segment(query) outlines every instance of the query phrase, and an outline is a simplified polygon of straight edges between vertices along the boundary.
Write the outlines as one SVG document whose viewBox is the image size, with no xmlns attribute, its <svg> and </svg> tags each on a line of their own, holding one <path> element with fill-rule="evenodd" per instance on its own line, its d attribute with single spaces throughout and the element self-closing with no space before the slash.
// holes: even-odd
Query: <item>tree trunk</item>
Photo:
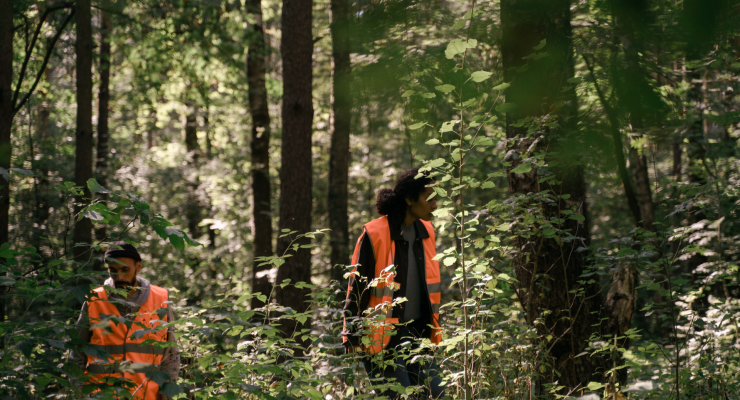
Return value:
<svg viewBox="0 0 740 400">
<path fill-rule="evenodd" d="M 8 171 L 10 167 L 11 155 L 11 132 L 13 117 L 13 108 L 11 91 L 12 87 L 13 33 L 13 0 L 0 0 L 0 54 L 4 54 L 0 59 L 0 167 Z M 0 245 L 9 242 L 9 181 L 0 173 Z M 0 293 L 0 323 L 5 321 L 5 288 L 1 288 Z"/>
<path fill-rule="evenodd" d="M 37 183 L 35 191 L 36 202 L 34 219 L 38 226 L 33 232 L 32 244 L 41 252 L 43 244 L 41 238 L 45 229 L 49 217 L 50 197 L 52 194 L 50 191 L 49 172 L 50 156 L 49 151 L 50 145 L 49 140 L 51 108 L 51 104 L 47 97 L 46 91 L 39 91 L 39 96 L 42 98 L 37 107 L 36 139 L 36 143 L 39 150 L 40 158 L 36 168 Z M 52 67 L 47 67 L 44 72 L 43 79 L 50 83 Z M 47 40 L 47 45 L 51 45 L 51 40 Z"/>
<path fill-rule="evenodd" d="M 331 30 L 333 45 L 333 99 L 332 103 L 333 121 L 333 130 L 331 140 L 328 201 L 331 254 L 330 259 L 331 270 L 330 278 L 342 282 L 344 270 L 343 266 L 350 262 L 349 257 L 348 196 L 349 153 L 351 120 L 352 99 L 350 87 L 351 79 L 349 13 L 347 0 L 331 0 Z"/>
<path fill-rule="evenodd" d="M 556 178 L 544 183 L 539 182 L 540 172 L 536 166 L 528 173 L 509 173 L 509 190 L 511 194 L 528 196 L 520 200 L 521 213 L 540 214 L 547 222 L 553 217 L 564 218 L 558 211 L 575 208 L 579 215 L 583 213 L 586 189 L 583 167 L 568 161 L 579 158 L 578 151 L 583 148 L 576 125 L 576 99 L 573 87 L 562 92 L 564 82 L 574 75 L 570 21 L 570 2 L 566 0 L 501 0 L 502 52 L 505 81 L 512 83 L 506 94 L 506 102 L 516 104 L 517 108 L 507 114 L 507 136 L 514 143 L 506 157 L 514 163 L 509 170 L 516 167 L 525 153 L 532 154 L 547 149 L 557 154 L 558 158 L 548 153 L 545 163 L 558 162 L 549 168 Z M 517 292 L 529 323 L 536 327 L 540 341 L 552 334 L 552 341 L 547 342 L 552 368 L 537 378 L 537 394 L 547 396 L 544 384 L 558 380 L 564 392 L 587 385 L 591 381 L 602 381 L 606 363 L 600 356 L 579 355 L 587 348 L 591 334 L 599 328 L 602 304 L 596 283 L 581 288 L 578 283 L 586 262 L 586 251 L 575 251 L 588 243 L 588 234 L 581 222 L 569 218 L 560 229 L 570 229 L 570 234 L 582 238 L 567 242 L 554 239 L 515 237 L 514 248 L 519 249 L 513 260 L 519 285 Z M 558 122 L 562 128 L 543 128 L 531 136 L 527 136 L 528 126 L 516 127 L 512 124 L 521 120 L 536 123 L 545 122 L 556 117 L 546 114 L 552 110 L 558 110 Z M 548 204 L 536 199 L 533 194 L 545 190 L 571 197 Z M 547 44 L 538 52 L 547 52 L 547 56 L 537 60 L 524 60 L 543 39 Z M 528 68 L 516 71 L 527 62 Z M 573 297 L 580 288 L 583 294 Z"/>
<path fill-rule="evenodd" d="M 287 229 L 296 231 L 300 234 L 310 231 L 311 227 L 312 195 L 312 120 L 313 116 L 312 93 L 312 52 L 313 48 L 312 27 L 312 2 L 308 0 L 283 0 L 282 15 L 282 31 L 281 50 L 283 65 L 282 144 L 281 154 L 279 226 L 281 230 Z M 294 256 L 287 258 L 284 263 L 278 270 L 276 283 L 280 284 L 286 279 L 290 279 L 291 285 L 284 288 L 277 288 L 276 298 L 278 303 L 297 312 L 307 311 L 309 289 L 299 289 L 291 286 L 297 282 L 310 283 L 311 273 L 311 254 L 309 250 L 299 249 Z M 281 328 L 284 335 L 289 336 L 311 326 L 310 318 L 303 324 L 299 324 L 294 320 L 283 320 Z M 278 239 L 277 246 L 277 255 L 282 255 L 287 251 L 291 241 L 291 235 Z M 308 244 L 311 240 L 303 239 L 299 244 Z M 295 356 L 302 355 L 299 350 Z"/>
<path fill-rule="evenodd" d="M 109 138 L 108 122 L 109 114 L 109 103 L 110 97 L 109 86 L 111 48 L 109 39 L 110 21 L 108 13 L 101 11 L 100 16 L 101 22 L 100 31 L 101 35 L 100 42 L 100 84 L 98 102 L 99 107 L 98 122 L 98 136 L 97 147 L 96 172 L 97 180 L 103 187 L 107 187 L 107 178 L 108 158 L 109 148 L 108 144 Z M 103 240 L 107 235 L 105 224 L 95 230 L 96 240 Z M 101 193 L 97 197 L 105 204 L 109 195 L 105 193 Z"/>
<path fill-rule="evenodd" d="M 201 230 L 199 225 L 202 219 L 202 212 L 200 203 L 197 194 L 199 176 L 198 169 L 199 169 L 200 147 L 198 141 L 197 132 L 196 108 L 190 101 L 186 107 L 185 142 L 188 155 L 188 162 L 192 167 L 196 169 L 196 173 L 192 181 L 187 184 L 187 191 L 186 217 L 188 224 L 188 228 L 191 236 L 197 240 L 201 234 Z"/>
<path fill-rule="evenodd" d="M 247 11 L 252 14 L 255 22 L 252 26 L 252 37 L 246 62 L 247 75 L 249 90 L 249 102 L 252 121 L 251 153 L 252 163 L 251 175 L 252 187 L 254 261 L 252 265 L 252 293 L 260 293 L 266 296 L 270 294 L 272 287 L 266 272 L 271 269 L 270 265 L 259 266 L 260 262 L 256 258 L 273 256 L 272 238 L 271 184 L 269 174 L 269 165 L 270 119 L 265 79 L 266 69 L 266 56 L 267 48 L 264 34 L 261 4 L 261 0 L 250 0 Z M 255 297 L 250 301 L 252 309 L 264 306 L 263 302 Z"/>
<path fill-rule="evenodd" d="M 78 204 L 87 202 L 92 197 L 86 182 L 93 177 L 93 144 L 92 121 L 92 53 L 91 4 L 90 0 L 77 0 L 76 5 L 76 81 L 77 106 L 76 131 L 75 173 L 75 184 L 82 187 L 84 193 L 75 200 Z M 90 219 L 84 218 L 75 224 L 74 233 L 74 240 L 76 244 L 81 243 L 86 244 L 81 246 L 75 244 L 74 253 L 76 258 L 87 251 L 92 240 L 92 224 Z M 75 215 L 81 211 L 80 206 L 75 206 Z"/>
</svg>

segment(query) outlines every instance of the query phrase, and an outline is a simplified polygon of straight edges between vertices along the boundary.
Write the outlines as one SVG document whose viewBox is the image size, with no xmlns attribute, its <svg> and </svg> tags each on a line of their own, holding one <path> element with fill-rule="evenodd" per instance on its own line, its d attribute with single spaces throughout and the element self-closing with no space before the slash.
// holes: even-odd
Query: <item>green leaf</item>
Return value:
<svg viewBox="0 0 740 400">
<path fill-rule="evenodd" d="M 448 93 L 452 92 L 455 88 L 455 86 L 448 84 L 444 84 L 442 85 L 436 86 L 435 89 L 444 93 Z"/>
<path fill-rule="evenodd" d="M 471 79 L 475 82 L 481 82 L 491 77 L 492 73 L 491 72 L 483 71 L 478 71 L 471 74 Z"/>
<path fill-rule="evenodd" d="M 546 43 L 546 39 L 542 39 L 538 45 L 532 48 L 535 50 L 538 51 L 545 47 Z"/>
<path fill-rule="evenodd" d="M 83 211 L 83 215 L 87 218 L 88 218 L 94 221 L 101 221 L 105 219 L 105 217 L 100 213 L 96 211 L 91 210 L 87 210 Z"/>
<path fill-rule="evenodd" d="M 457 122 L 456 120 L 454 120 L 450 121 L 444 122 L 442 126 L 439 131 L 441 133 L 449 132 L 453 131 L 454 127 Z"/>
<path fill-rule="evenodd" d="M 470 39 L 466 42 L 465 40 L 459 39 L 453 39 L 448 45 L 446 49 L 445 54 L 448 59 L 451 59 L 455 56 L 464 52 L 468 48 L 473 48 L 477 46 L 477 39 Z"/>
<path fill-rule="evenodd" d="M 93 178 L 92 178 L 87 181 L 87 185 L 89 189 L 92 193 L 111 193 L 107 189 L 103 187 Z"/>
<path fill-rule="evenodd" d="M 433 190 L 441 197 L 445 197 L 447 196 L 447 192 L 443 189 L 439 187 L 434 187 Z"/>
<path fill-rule="evenodd" d="M 409 130 L 416 130 L 422 128 L 425 124 L 426 126 L 426 122 L 418 122 L 420 123 L 413 124 L 409 126 L 408 127 Z"/>
<path fill-rule="evenodd" d="M 583 78 L 581 77 L 572 77 L 566 80 L 568 81 L 566 82 L 570 83 L 577 84 L 581 82 Z"/>
<path fill-rule="evenodd" d="M 507 231 L 511 228 L 511 224 L 505 223 L 503 224 L 497 225 L 495 229 L 501 231 Z"/>
<path fill-rule="evenodd" d="M 171 382 L 167 382 L 159 389 L 159 393 L 163 394 L 165 397 L 170 399 L 179 394 L 183 392 L 182 388 L 177 384 Z"/>
<path fill-rule="evenodd" d="M 532 169 L 530 162 L 526 162 L 521 164 L 512 170 L 511 173 L 517 173 L 522 174 L 529 173 Z"/>
<path fill-rule="evenodd" d="M 436 168 L 444 164 L 445 163 L 445 159 L 441 158 L 439 158 L 429 162 L 427 165 L 428 168 Z"/>
<path fill-rule="evenodd" d="M 496 107 L 496 111 L 500 112 L 501 113 L 508 113 L 514 111 L 518 109 L 518 106 L 514 103 L 506 102 L 508 103 L 503 103 Z"/>
<path fill-rule="evenodd" d="M 17 173 L 21 175 L 29 176 L 33 175 L 33 173 L 32 171 L 18 168 L 9 168 L 9 170 Z"/>
<path fill-rule="evenodd" d="M 452 25 L 451 29 L 459 29 L 464 27 L 466 23 L 466 20 L 464 19 L 460 19 L 462 20 L 458 20 L 455 24 Z"/>
<path fill-rule="evenodd" d="M 495 186 L 495 184 L 494 183 L 490 181 L 485 181 L 481 186 L 482 189 L 494 188 Z"/>
<path fill-rule="evenodd" d="M 415 93 L 415 91 L 413 90 L 406 90 L 401 96 L 402 98 L 406 98 L 409 97 Z"/>
<path fill-rule="evenodd" d="M 423 93 L 422 92 L 421 97 L 426 98 L 435 98 L 436 96 L 436 94 L 434 93 Z"/>
<path fill-rule="evenodd" d="M 587 386 L 588 389 L 592 391 L 595 391 L 600 389 L 604 387 L 604 385 L 598 382 L 590 382 Z"/>
<path fill-rule="evenodd" d="M 448 267 L 456 263 L 456 257 L 448 257 L 443 260 L 443 264 Z"/>
<path fill-rule="evenodd" d="M 11 180 L 10 179 L 10 176 L 8 172 L 2 167 L 0 167 L 0 176 L 1 176 L 7 181 Z"/>
<path fill-rule="evenodd" d="M 425 144 L 430 145 L 434 145 L 439 144 L 439 140 L 437 139 L 431 139 L 427 141 L 426 140 Z"/>
<path fill-rule="evenodd" d="M 492 88 L 494 90 L 498 91 L 502 91 L 506 89 L 512 85 L 509 83 L 505 83 L 505 82 Z"/>
</svg>

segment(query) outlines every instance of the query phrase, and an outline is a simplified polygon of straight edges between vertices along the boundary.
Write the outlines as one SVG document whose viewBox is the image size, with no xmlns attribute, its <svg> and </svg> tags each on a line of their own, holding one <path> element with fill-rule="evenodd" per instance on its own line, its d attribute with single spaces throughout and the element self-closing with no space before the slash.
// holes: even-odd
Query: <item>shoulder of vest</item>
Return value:
<svg viewBox="0 0 740 400">
<path fill-rule="evenodd" d="M 383 216 L 383 217 L 378 218 L 369 222 L 365 224 L 365 227 L 369 230 L 376 229 L 389 228 L 388 222 L 387 221 L 387 217 Z"/>
<path fill-rule="evenodd" d="M 428 233 L 431 239 L 434 239 L 436 235 L 435 234 L 434 228 L 431 222 L 432 221 L 429 221 L 421 220 L 427 230 Z"/>
<path fill-rule="evenodd" d="M 154 294 L 160 297 L 168 298 L 168 290 L 165 288 L 153 285 L 150 284 L 150 294 Z"/>
</svg>

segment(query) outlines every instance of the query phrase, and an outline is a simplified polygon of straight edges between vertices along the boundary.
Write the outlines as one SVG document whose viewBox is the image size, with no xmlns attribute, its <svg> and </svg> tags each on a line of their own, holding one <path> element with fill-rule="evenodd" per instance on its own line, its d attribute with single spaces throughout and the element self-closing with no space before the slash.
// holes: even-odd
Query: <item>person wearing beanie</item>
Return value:
<svg viewBox="0 0 740 400">
<path fill-rule="evenodd" d="M 381 217 L 365 224 L 355 247 L 352 263 L 355 267 L 350 275 L 345 306 L 344 330 L 340 333 L 347 353 L 359 352 L 372 383 L 386 384 L 393 380 L 402 387 L 423 386 L 425 393 L 422 398 L 440 398 L 444 393 L 437 366 L 429 352 L 424 350 L 422 357 L 408 357 L 410 351 L 419 349 L 421 339 L 430 339 L 434 345 L 440 342 L 439 310 L 441 299 L 441 285 L 439 265 L 436 260 L 435 233 L 431 223 L 432 213 L 437 207 L 435 198 L 429 199 L 433 192 L 433 179 L 415 167 L 403 173 L 398 179 L 393 189 L 381 189 L 377 194 L 376 208 Z M 381 393 L 392 400 L 401 396 L 389 389 Z"/>
<path fill-rule="evenodd" d="M 173 327 L 168 325 L 175 320 L 169 304 L 169 298 L 167 289 L 156 286 L 139 276 L 142 266 L 142 259 L 136 247 L 129 243 L 120 241 L 111 244 L 105 254 L 105 260 L 110 275 L 103 285 L 93 290 L 84 304 L 76 326 L 79 339 L 89 345 L 84 349 L 76 349 L 71 356 L 74 362 L 85 371 L 89 378 L 88 384 L 103 387 L 111 382 L 108 378 L 115 378 L 121 382 L 126 381 L 134 399 L 147 400 L 163 400 L 167 398 L 160 390 L 160 384 L 176 383 L 180 368 L 180 356 Z M 162 383 L 162 374 L 157 375 L 157 380 L 147 376 L 147 372 L 164 371 L 168 379 Z M 121 317 L 125 318 L 127 323 L 119 323 Z"/>
</svg>

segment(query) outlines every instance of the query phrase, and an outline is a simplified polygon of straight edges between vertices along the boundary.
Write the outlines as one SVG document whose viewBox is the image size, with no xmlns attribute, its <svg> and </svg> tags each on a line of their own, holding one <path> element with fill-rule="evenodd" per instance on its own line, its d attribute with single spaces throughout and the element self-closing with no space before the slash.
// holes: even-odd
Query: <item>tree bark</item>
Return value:
<svg viewBox="0 0 740 400">
<path fill-rule="evenodd" d="M 331 269 L 330 278 L 342 282 L 344 270 L 341 266 L 346 265 L 350 260 L 349 246 L 348 207 L 348 186 L 352 98 L 351 94 L 350 31 L 349 26 L 350 20 L 347 0 L 331 0 L 331 29 L 333 48 L 332 52 L 333 58 L 333 99 L 332 103 L 333 123 L 333 130 L 331 140 L 328 198 L 330 238 L 330 261 Z"/>
<path fill-rule="evenodd" d="M 9 171 L 11 158 L 11 132 L 13 117 L 12 88 L 13 35 L 13 0 L 0 0 L 0 54 L 4 55 L 0 59 L 0 165 L 5 171 Z M 9 198 L 10 194 L 9 185 L 10 181 L 0 174 L 0 245 L 9 242 Z M 0 322 L 5 321 L 5 288 L 1 288 L 0 293 Z"/>
<path fill-rule="evenodd" d="M 100 17 L 100 31 L 101 35 L 100 40 L 100 82 L 98 102 L 99 107 L 98 118 L 98 133 L 96 161 L 96 172 L 97 180 L 103 187 L 107 187 L 107 176 L 109 145 L 109 131 L 108 127 L 110 94 L 109 87 L 111 48 L 109 39 L 110 19 L 107 12 L 101 10 Z M 107 235 L 106 228 L 104 224 L 95 230 L 96 240 L 103 240 Z M 100 193 L 97 198 L 104 203 L 107 203 L 108 195 L 105 193 Z"/>
<path fill-rule="evenodd" d="M 262 17 L 261 0 L 250 0 L 247 11 L 252 14 L 255 22 L 251 27 L 252 35 L 246 63 L 247 76 L 249 89 L 249 102 L 252 121 L 251 151 L 252 165 L 251 173 L 252 189 L 254 260 L 252 266 L 252 293 L 260 293 L 266 296 L 270 294 L 272 287 L 266 271 L 271 270 L 271 265 L 258 266 L 262 263 L 256 258 L 273 256 L 272 237 L 271 185 L 269 174 L 269 146 L 271 133 L 265 77 L 266 71 L 266 54 L 267 50 Z M 254 296 L 251 301 L 252 309 L 264 306 L 263 302 Z"/>
<path fill-rule="evenodd" d="M 312 27 L 312 0 L 283 0 L 282 15 L 282 31 L 281 50 L 283 65 L 282 144 L 281 154 L 279 226 L 281 230 L 287 229 L 296 231 L 300 234 L 310 231 L 311 225 L 312 197 L 312 158 L 311 149 L 313 108 L 312 101 L 312 52 L 313 48 Z M 278 270 L 276 283 L 280 284 L 286 279 L 290 279 L 291 285 L 284 288 L 277 288 L 276 299 L 282 306 L 290 308 L 297 312 L 307 311 L 309 288 L 299 289 L 291 286 L 297 282 L 310 283 L 311 273 L 311 252 L 305 249 L 299 249 L 293 256 L 286 259 L 284 264 Z M 282 320 L 281 327 L 284 335 L 289 336 L 311 326 L 310 318 L 303 324 L 299 324 L 294 320 Z M 291 241 L 291 235 L 279 238 L 277 244 L 277 255 L 282 255 L 287 251 Z M 311 240 L 303 239 L 298 244 L 308 244 Z M 298 343 L 305 345 L 299 338 Z M 299 350 L 296 355 L 302 355 Z"/>
<path fill-rule="evenodd" d="M 516 104 L 517 108 L 506 115 L 507 135 L 512 144 L 506 159 L 514 164 L 509 169 L 509 192 L 518 198 L 521 215 L 538 214 L 548 221 L 553 217 L 564 218 L 560 211 L 575 208 L 578 213 L 583 213 L 586 188 L 583 167 L 568 161 L 581 158 L 576 154 L 583 148 L 576 125 L 576 97 L 573 87 L 563 91 L 563 84 L 574 75 L 570 21 L 570 2 L 566 0 L 501 0 L 502 50 L 504 80 L 512 83 L 506 94 L 506 102 Z M 576 249 L 588 244 L 588 234 L 583 223 L 569 219 L 560 227 L 581 238 L 572 241 L 518 236 L 514 240 L 514 248 L 519 249 L 513 260 L 518 282 L 517 294 L 525 310 L 528 322 L 536 327 L 539 339 L 548 343 L 552 366 L 548 372 L 537 377 L 537 395 L 548 396 L 543 385 L 556 380 L 565 387 L 563 392 L 587 385 L 591 381 L 601 381 L 607 364 L 601 356 L 579 355 L 586 349 L 591 335 L 598 327 L 602 313 L 602 304 L 596 283 L 579 286 L 578 281 L 586 266 L 586 252 Z M 545 183 L 539 183 L 540 171 L 535 165 L 530 173 L 511 173 L 524 156 L 546 150 L 559 155 L 548 154 L 545 159 L 550 168 L 555 177 Z M 554 110 L 559 114 L 558 122 L 561 127 L 543 128 L 532 135 L 527 134 L 528 126 L 516 127 L 512 123 L 522 120 L 534 123 L 542 123 L 557 117 L 549 114 Z M 538 199 L 536 194 L 544 190 L 568 197 L 548 204 Z M 547 44 L 538 52 L 547 52 L 547 56 L 539 59 L 524 60 L 543 39 Z M 578 289 L 584 290 L 575 298 Z M 552 342 L 545 340 L 550 334 Z M 526 62 L 527 68 L 519 70 Z"/>
<path fill-rule="evenodd" d="M 193 180 L 187 184 L 187 193 L 186 216 L 189 231 L 191 236 L 197 240 L 202 233 L 199 225 L 202 219 L 202 212 L 200 202 L 197 193 L 199 174 L 197 170 Z M 188 155 L 188 162 L 190 166 L 198 170 L 201 150 L 198 142 L 197 133 L 196 107 L 190 101 L 186 106 L 185 142 Z"/>
<path fill-rule="evenodd" d="M 81 211 L 80 204 L 84 204 L 92 197 L 86 182 L 93 177 L 93 143 L 92 120 L 92 52 L 93 48 L 91 22 L 91 0 L 77 0 L 76 5 L 76 84 L 77 106 L 76 130 L 75 175 L 75 184 L 82 187 L 83 195 L 76 197 L 75 215 Z M 74 239 L 75 243 L 74 252 L 76 258 L 87 251 L 92 240 L 92 224 L 90 219 L 84 218 L 76 223 L 74 230 Z M 79 243 L 85 244 L 80 247 Z"/>
</svg>

